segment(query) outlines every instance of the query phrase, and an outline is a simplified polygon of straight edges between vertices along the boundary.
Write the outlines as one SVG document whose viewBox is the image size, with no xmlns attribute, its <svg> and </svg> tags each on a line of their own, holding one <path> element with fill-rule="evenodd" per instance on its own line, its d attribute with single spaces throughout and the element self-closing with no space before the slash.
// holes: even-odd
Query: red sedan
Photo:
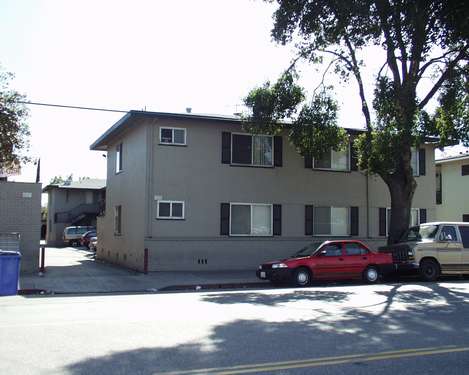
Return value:
<svg viewBox="0 0 469 375">
<path fill-rule="evenodd" d="M 270 262 L 260 265 L 256 273 L 258 278 L 276 283 L 284 281 L 294 281 L 297 286 L 308 286 L 312 280 L 329 280 L 362 279 L 369 283 L 376 283 L 382 275 L 393 272 L 393 260 L 390 254 L 372 252 L 363 242 L 355 240 L 335 240 L 324 242 L 318 246 L 314 244 L 310 244 L 296 253 L 290 258 L 279 261 Z"/>
</svg>

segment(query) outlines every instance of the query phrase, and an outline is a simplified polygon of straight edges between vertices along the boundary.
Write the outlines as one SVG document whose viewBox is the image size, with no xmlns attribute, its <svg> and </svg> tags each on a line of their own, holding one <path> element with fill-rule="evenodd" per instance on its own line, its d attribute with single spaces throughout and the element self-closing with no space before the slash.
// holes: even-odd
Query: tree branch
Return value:
<svg viewBox="0 0 469 375">
<path fill-rule="evenodd" d="M 419 78 L 421 78 L 426 70 L 427 69 L 432 65 L 436 63 L 441 62 L 448 56 L 458 51 L 458 50 L 453 49 L 448 51 L 442 55 L 431 59 L 422 66 L 419 70 L 417 76 Z"/>
<path fill-rule="evenodd" d="M 315 94 L 316 90 L 321 86 L 324 84 L 325 77 L 327 73 L 330 68 L 335 62 L 339 60 L 339 58 L 337 57 L 330 62 L 327 67 L 323 73 L 321 81 L 318 85 L 313 91 L 313 94 Z"/>
<path fill-rule="evenodd" d="M 378 15 L 380 19 L 383 32 L 385 36 L 386 49 L 387 53 L 387 61 L 393 75 L 394 81 L 394 85 L 399 89 L 401 85 L 401 78 L 399 73 L 399 69 L 397 65 L 395 53 L 394 54 L 395 47 L 387 19 L 390 13 L 390 6 L 387 0 L 377 0 L 375 3 L 378 11 Z"/>
<path fill-rule="evenodd" d="M 467 51 L 467 47 L 460 51 L 460 52 L 456 58 L 448 64 L 447 68 L 442 74 L 438 80 L 422 101 L 419 103 L 418 107 L 420 110 L 423 109 L 428 102 L 441 87 L 457 64 L 465 56 Z"/>
</svg>

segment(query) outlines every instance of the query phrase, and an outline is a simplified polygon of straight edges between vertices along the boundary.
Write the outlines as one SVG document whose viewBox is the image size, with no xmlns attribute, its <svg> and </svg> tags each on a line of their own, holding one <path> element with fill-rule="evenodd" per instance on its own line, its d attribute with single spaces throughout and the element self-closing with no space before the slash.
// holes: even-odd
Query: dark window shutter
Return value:
<svg viewBox="0 0 469 375">
<path fill-rule="evenodd" d="M 354 139 L 352 138 L 350 142 L 350 167 L 351 171 L 358 171 L 358 157 L 357 152 L 354 146 Z"/>
<path fill-rule="evenodd" d="M 359 208 L 357 207 L 351 207 L 350 210 L 350 235 L 353 236 L 358 236 L 359 234 Z"/>
<path fill-rule="evenodd" d="M 229 132 L 222 132 L 222 163 L 226 164 L 230 164 L 231 162 L 231 133 Z"/>
<path fill-rule="evenodd" d="M 386 208 L 379 208 L 379 236 L 386 236 L 386 229 L 387 213 Z"/>
<path fill-rule="evenodd" d="M 469 175 L 469 164 L 465 164 L 467 165 L 462 165 L 461 168 L 461 174 L 462 176 Z"/>
<path fill-rule="evenodd" d="M 306 205 L 305 208 L 305 235 L 313 235 L 313 212 L 314 208 L 313 205 Z"/>
<path fill-rule="evenodd" d="M 427 210 L 425 208 L 421 208 L 419 211 L 419 216 L 420 224 L 426 223 L 427 221 Z"/>
<path fill-rule="evenodd" d="M 282 137 L 280 136 L 275 136 L 274 139 L 274 166 L 279 167 L 283 166 L 283 144 Z"/>
<path fill-rule="evenodd" d="M 305 154 L 304 157 L 304 164 L 305 168 L 313 169 L 313 159 L 311 154 Z"/>
<path fill-rule="evenodd" d="M 424 176 L 426 173 L 426 151 L 424 148 L 420 148 L 422 149 L 419 149 L 419 174 L 420 176 Z"/>
<path fill-rule="evenodd" d="M 248 164 L 248 165 L 252 163 L 252 136 L 250 135 L 232 134 L 233 143 L 232 158 L 232 163 L 241 164 Z"/>
<path fill-rule="evenodd" d="M 273 207 L 273 235 L 278 236 L 282 235 L 281 234 L 282 220 L 282 206 L 279 204 L 274 204 Z"/>
<path fill-rule="evenodd" d="M 465 222 L 469 222 L 469 214 L 463 214 L 462 217 L 462 221 Z"/>
<path fill-rule="evenodd" d="M 221 203 L 221 207 L 220 226 L 220 235 L 229 235 L 229 231 L 230 213 L 230 204 L 228 203 Z"/>
</svg>

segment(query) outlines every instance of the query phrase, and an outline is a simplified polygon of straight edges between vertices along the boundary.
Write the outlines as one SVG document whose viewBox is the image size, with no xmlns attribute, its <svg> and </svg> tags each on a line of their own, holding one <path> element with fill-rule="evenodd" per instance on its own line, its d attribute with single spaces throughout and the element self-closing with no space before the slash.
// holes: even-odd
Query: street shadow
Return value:
<svg viewBox="0 0 469 375">
<path fill-rule="evenodd" d="M 207 373 L 209 368 L 326 357 L 362 353 L 375 353 L 394 350 L 469 344 L 469 326 L 466 321 L 469 314 L 468 294 L 436 284 L 424 284 L 428 290 L 401 291 L 401 285 L 396 285 L 388 292 L 377 291 L 378 295 L 386 297 L 386 301 L 372 309 L 352 308 L 347 306 L 347 295 L 330 291 L 317 294 L 305 291 L 289 293 L 293 296 L 275 295 L 263 297 L 250 293 L 246 295 L 234 293 L 226 299 L 221 295 L 204 296 L 203 301 L 232 304 L 239 303 L 252 304 L 254 309 L 262 305 L 262 317 L 254 319 L 239 319 L 221 324 L 208 331 L 207 335 L 198 340 L 189 340 L 176 343 L 169 336 L 167 341 L 169 345 L 139 348 L 86 359 L 69 365 L 66 369 L 69 374 L 154 374 L 171 371 L 183 371 L 199 369 L 199 374 Z M 305 300 L 314 300 L 318 299 L 344 302 L 343 308 L 335 312 L 325 307 L 310 313 L 305 311 L 301 319 L 289 318 L 289 310 L 284 306 L 275 306 L 284 302 L 292 302 L 300 307 Z M 200 327 L 206 324 L 206 319 L 187 316 L 191 326 Z M 323 374 L 324 368 L 311 369 L 306 373 Z M 275 312 L 282 308 L 282 314 L 273 314 L 278 318 L 269 318 L 269 310 Z M 154 330 L 155 335 L 160 335 L 161 329 L 155 325 L 148 328 Z M 371 364 L 357 361 L 360 365 L 367 366 Z M 436 300 L 443 303 L 431 304 Z"/>
<path fill-rule="evenodd" d="M 208 294 L 201 297 L 203 301 L 221 304 L 248 304 L 272 306 L 287 303 L 299 301 L 312 301 L 335 302 L 342 302 L 346 301 L 348 297 L 348 293 L 344 292 L 328 291 L 321 291 L 296 290 L 292 291 L 285 291 L 282 293 L 269 293 L 259 292 L 237 293 L 226 293 Z"/>
</svg>

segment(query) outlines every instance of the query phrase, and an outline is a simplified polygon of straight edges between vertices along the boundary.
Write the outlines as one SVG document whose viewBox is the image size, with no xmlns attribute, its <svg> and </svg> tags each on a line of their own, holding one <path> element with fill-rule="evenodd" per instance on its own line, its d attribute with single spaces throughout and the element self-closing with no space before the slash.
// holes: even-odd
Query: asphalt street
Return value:
<svg viewBox="0 0 469 375">
<path fill-rule="evenodd" d="M 469 367 L 469 281 L 452 280 L 439 283 L 420 283 L 365 285 L 329 285 L 300 289 L 275 289 L 225 292 L 56 297 L 20 296 L 0 298 L 0 374 L 249 374 L 467 374 Z"/>
</svg>

